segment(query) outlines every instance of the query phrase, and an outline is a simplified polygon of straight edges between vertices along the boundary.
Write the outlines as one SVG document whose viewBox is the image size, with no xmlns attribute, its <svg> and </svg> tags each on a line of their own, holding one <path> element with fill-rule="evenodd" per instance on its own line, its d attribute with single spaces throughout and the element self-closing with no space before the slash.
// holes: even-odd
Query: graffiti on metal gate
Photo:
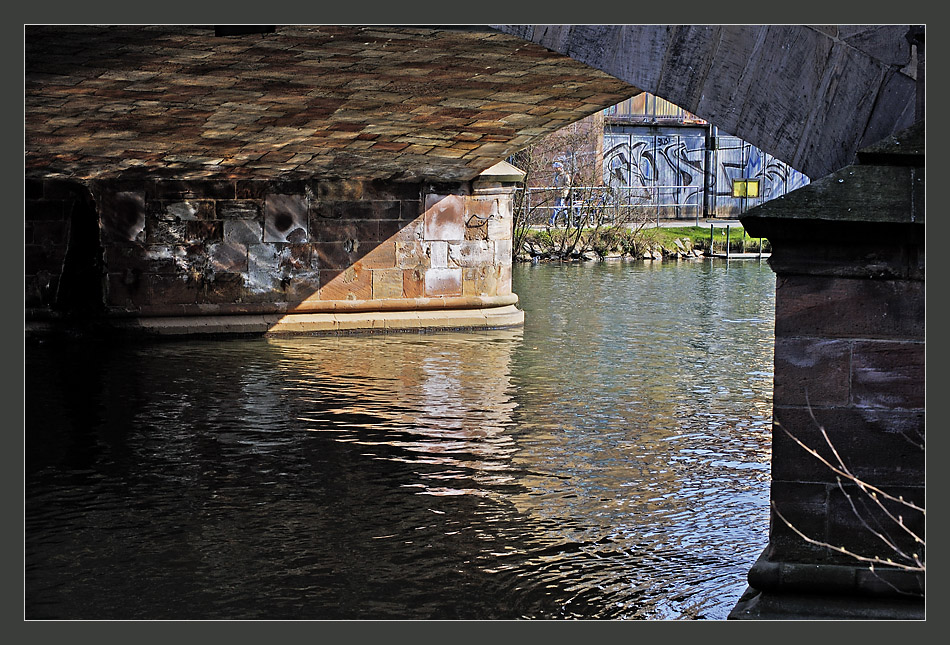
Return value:
<svg viewBox="0 0 950 645">
<path fill-rule="evenodd" d="M 604 168 L 606 181 L 625 202 L 656 211 L 662 218 L 690 218 L 701 216 L 732 218 L 757 205 L 808 184 L 809 179 L 783 162 L 740 139 L 731 135 L 710 137 L 708 126 L 680 127 L 624 126 L 604 132 Z"/>
</svg>

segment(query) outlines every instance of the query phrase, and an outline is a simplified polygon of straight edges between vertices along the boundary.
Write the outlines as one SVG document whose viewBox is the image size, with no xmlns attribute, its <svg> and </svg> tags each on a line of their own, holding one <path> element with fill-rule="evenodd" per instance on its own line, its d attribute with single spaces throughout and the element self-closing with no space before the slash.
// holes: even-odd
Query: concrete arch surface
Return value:
<svg viewBox="0 0 950 645">
<path fill-rule="evenodd" d="M 914 123 L 919 84 L 923 82 L 922 63 L 909 35 L 919 32 L 905 25 L 491 25 L 504 33 L 515 35 L 568 56 L 672 102 L 785 161 L 814 180 L 852 163 L 858 150 L 906 128 Z"/>
</svg>

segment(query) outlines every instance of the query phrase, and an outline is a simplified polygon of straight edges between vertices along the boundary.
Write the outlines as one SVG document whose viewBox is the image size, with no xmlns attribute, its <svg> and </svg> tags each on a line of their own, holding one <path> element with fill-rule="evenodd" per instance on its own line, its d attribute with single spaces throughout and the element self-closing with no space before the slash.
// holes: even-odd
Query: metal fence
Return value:
<svg viewBox="0 0 950 645">
<path fill-rule="evenodd" d="M 566 197 L 561 196 L 566 188 L 552 186 L 519 188 L 516 195 L 516 204 L 520 205 L 522 213 L 528 213 L 528 225 L 544 225 L 563 226 L 567 224 L 569 215 L 571 225 L 590 225 L 596 222 L 612 225 L 631 218 L 639 220 L 650 218 L 658 227 L 661 220 L 693 219 L 697 226 L 702 215 L 703 191 L 694 185 L 654 185 L 650 186 L 578 186 L 569 188 Z"/>
</svg>

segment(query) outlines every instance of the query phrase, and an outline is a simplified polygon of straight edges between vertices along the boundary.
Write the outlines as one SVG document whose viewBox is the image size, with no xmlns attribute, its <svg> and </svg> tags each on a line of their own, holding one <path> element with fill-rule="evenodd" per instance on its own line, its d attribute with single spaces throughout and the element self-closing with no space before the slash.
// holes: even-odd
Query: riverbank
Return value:
<svg viewBox="0 0 950 645">
<path fill-rule="evenodd" d="M 766 257 L 772 250 L 767 239 L 749 237 L 741 225 L 734 221 L 712 221 L 703 226 L 683 226 L 678 223 L 664 223 L 658 226 L 651 225 L 640 227 L 603 227 L 592 229 L 533 227 L 524 233 L 521 247 L 514 257 L 515 262 L 568 261 L 588 261 L 614 259 L 645 259 L 654 260 L 711 257 L 724 257 L 728 254 L 737 257 Z"/>
</svg>

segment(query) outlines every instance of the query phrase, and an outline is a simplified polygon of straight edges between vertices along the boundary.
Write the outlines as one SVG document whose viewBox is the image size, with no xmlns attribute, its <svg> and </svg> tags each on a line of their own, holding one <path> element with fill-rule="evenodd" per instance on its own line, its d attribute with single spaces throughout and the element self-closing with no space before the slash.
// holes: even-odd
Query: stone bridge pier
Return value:
<svg viewBox="0 0 950 645">
<path fill-rule="evenodd" d="M 788 195 L 750 210 L 740 219 L 751 235 L 769 237 L 773 252 L 768 262 L 777 275 L 775 325 L 770 543 L 749 572 L 750 588 L 732 613 L 731 618 L 789 618 L 924 619 L 925 561 L 925 377 L 924 122 L 911 128 L 859 152 L 857 162 Z"/>
<path fill-rule="evenodd" d="M 502 161 L 470 182 L 447 183 L 321 180 L 274 181 L 260 180 L 98 180 L 84 183 L 53 179 L 29 181 L 26 210 L 29 263 L 26 300 L 31 328 L 39 329 L 65 317 L 118 330 L 165 334 L 234 333 L 314 333 L 431 328 L 504 327 L 524 322 L 511 289 L 512 192 L 524 174 Z"/>
</svg>

